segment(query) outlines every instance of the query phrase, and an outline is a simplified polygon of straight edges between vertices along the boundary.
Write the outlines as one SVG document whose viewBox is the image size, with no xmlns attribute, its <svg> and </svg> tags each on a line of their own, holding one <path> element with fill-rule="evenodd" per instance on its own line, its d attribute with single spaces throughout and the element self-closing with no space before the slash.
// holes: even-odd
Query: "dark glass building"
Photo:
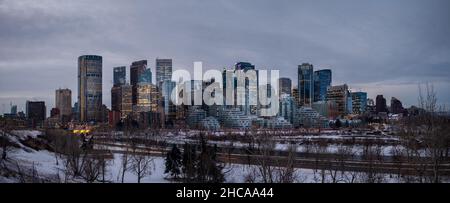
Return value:
<svg viewBox="0 0 450 203">
<path fill-rule="evenodd" d="M 255 70 L 255 65 L 252 64 L 248 62 L 239 62 L 235 64 L 235 74 L 237 70 L 238 71 L 242 71 L 245 73 L 250 70 L 254 70 L 256 73 L 256 85 L 250 85 L 250 82 L 248 78 L 245 78 L 245 87 L 244 89 L 245 93 L 243 93 L 245 96 L 245 103 L 242 107 L 242 105 L 238 105 L 241 110 L 246 114 L 244 115 L 250 115 L 250 114 L 254 115 L 257 113 L 258 92 L 258 88 L 259 84 L 258 79 L 258 72 L 259 71 Z M 237 88 L 238 83 L 238 79 L 236 76 L 235 81 L 235 101 L 238 102 L 243 100 L 239 100 L 238 95 L 238 91 L 241 90 Z M 251 103 L 250 101 L 252 97 L 253 101 Z"/>
<path fill-rule="evenodd" d="M 243 71 L 251 70 L 255 70 L 255 65 L 250 64 L 252 63 L 246 62 L 239 62 L 235 64 L 235 70 L 245 70 Z"/>
<path fill-rule="evenodd" d="M 26 116 L 29 121 L 30 121 L 32 126 L 34 127 L 38 126 L 42 126 L 46 118 L 46 109 L 45 102 L 43 101 L 27 101 L 26 104 Z"/>
<path fill-rule="evenodd" d="M 156 59 L 156 84 L 159 88 L 165 80 L 172 80 L 172 59 Z"/>
<path fill-rule="evenodd" d="M 405 109 L 404 109 L 401 101 L 394 97 L 392 97 L 391 100 L 391 112 L 394 114 L 403 114 L 405 113 Z"/>
<path fill-rule="evenodd" d="M 113 68 L 113 85 L 116 86 L 120 86 L 125 84 L 126 82 L 126 67 L 124 66 L 120 66 L 122 67 L 117 67 Z"/>
<path fill-rule="evenodd" d="M 327 88 L 331 86 L 332 80 L 332 71 L 329 69 L 325 69 L 323 70 L 319 70 L 314 72 L 314 102 L 322 101 L 326 101 L 327 89 Z"/>
<path fill-rule="evenodd" d="M 140 76 L 138 80 L 138 84 L 151 84 L 152 82 L 152 74 L 151 69 L 147 68 L 149 69 L 145 69 Z"/>
<path fill-rule="evenodd" d="M 356 114 L 362 114 L 366 112 L 367 106 L 367 93 L 365 92 L 354 92 L 352 93 L 351 93 L 353 113 Z"/>
<path fill-rule="evenodd" d="M 147 68 L 147 60 L 143 60 L 139 61 L 133 62 L 131 66 L 130 67 L 130 83 L 132 87 L 132 104 L 135 105 L 137 104 L 137 90 L 139 81 L 142 76 L 146 70 Z"/>
<path fill-rule="evenodd" d="M 279 81 L 279 95 L 285 94 L 290 95 L 291 95 L 292 91 L 292 82 L 290 78 L 280 78 Z"/>
<path fill-rule="evenodd" d="M 386 103 L 386 99 L 382 96 L 384 95 L 377 95 L 376 100 L 376 113 L 384 112 L 388 113 L 387 105 Z"/>
<path fill-rule="evenodd" d="M 313 102 L 314 92 L 314 73 L 313 64 L 304 63 L 303 64 L 298 66 L 298 81 L 299 97 L 300 105 L 305 106 L 311 106 L 312 102 Z"/>
</svg>

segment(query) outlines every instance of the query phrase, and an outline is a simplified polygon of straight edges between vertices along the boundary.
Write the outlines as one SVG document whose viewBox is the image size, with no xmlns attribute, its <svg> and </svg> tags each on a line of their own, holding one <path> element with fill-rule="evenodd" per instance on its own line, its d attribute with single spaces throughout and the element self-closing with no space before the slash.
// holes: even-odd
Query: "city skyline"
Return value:
<svg viewBox="0 0 450 203">
<path fill-rule="evenodd" d="M 126 66 L 129 80 L 129 66 L 132 61 L 147 60 L 155 78 L 155 58 L 173 58 L 173 69 L 192 69 L 194 61 L 203 61 L 206 69 L 231 68 L 236 61 L 249 61 L 258 69 L 279 69 L 282 77 L 289 76 L 295 85 L 297 66 L 303 63 L 312 63 L 315 70 L 328 69 L 333 70 L 333 85 L 347 84 L 354 91 L 367 91 L 369 98 L 375 99 L 378 94 L 383 94 L 388 99 L 395 97 L 402 101 L 405 106 L 417 105 L 418 83 L 432 82 L 437 90 L 439 103 L 449 105 L 450 97 L 447 93 L 450 82 L 450 44 L 448 37 L 450 30 L 445 22 L 449 15 L 444 8 L 448 8 L 449 1 L 416 2 L 409 1 L 370 3 L 371 7 L 347 1 L 340 5 L 330 2 L 324 7 L 319 3 L 307 3 L 261 2 L 257 4 L 247 2 L 223 1 L 218 5 L 207 2 L 137 2 L 136 6 L 121 2 L 96 2 L 80 13 L 75 12 L 85 5 L 87 1 L 75 2 L 20 2 L 0 0 L 0 24 L 3 28 L 0 37 L 0 70 L 1 78 L 0 101 L 2 113 L 9 112 L 10 102 L 18 106 L 18 111 L 24 110 L 26 100 L 42 100 L 46 102 L 48 112 L 54 105 L 54 91 L 59 88 L 69 88 L 75 93 L 77 89 L 77 56 L 93 54 L 103 56 L 103 103 L 110 107 L 113 67 Z M 174 13 L 188 14 L 188 19 L 180 19 L 158 12 L 143 12 L 159 8 L 173 9 Z M 287 10 L 279 16 L 268 8 L 274 7 Z M 79 29 L 90 28 L 85 32 L 72 32 L 71 24 Z M 348 11 L 344 5 L 352 5 L 349 15 L 343 16 L 338 13 Z M 119 31 L 124 28 L 137 31 L 126 35 Z M 143 16 L 149 19 L 161 19 L 162 22 L 142 21 Z M 228 13 L 233 14 L 228 22 L 221 18 Z M 300 27 L 306 27 L 309 32 L 298 33 Z M 124 11 L 121 14 L 107 16 L 114 11 Z M 76 94 L 72 94 L 72 103 L 77 102 Z M 301 14 L 287 6 L 307 12 Z M 117 18 L 124 18 L 119 23 L 111 23 Z M 275 17 L 261 16 L 265 11 Z M 383 18 L 390 18 L 393 22 L 382 22 Z M 245 25 L 249 25 L 248 30 L 239 29 Z M 195 15 L 196 8 L 204 11 Z M 406 9 L 400 7 L 405 3 L 409 5 Z M 367 10 L 367 16 L 361 16 L 362 12 Z M 215 20 L 202 18 L 209 15 Z M 359 16 L 363 19 L 351 19 Z M 249 12 L 247 17 L 244 10 Z M 314 14 L 309 17 L 305 14 Z"/>
</svg>

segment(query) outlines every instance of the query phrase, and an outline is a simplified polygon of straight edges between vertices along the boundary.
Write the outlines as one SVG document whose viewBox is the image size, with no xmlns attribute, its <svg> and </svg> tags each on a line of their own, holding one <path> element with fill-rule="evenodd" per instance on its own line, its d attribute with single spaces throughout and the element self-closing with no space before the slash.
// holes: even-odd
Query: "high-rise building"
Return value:
<svg viewBox="0 0 450 203">
<path fill-rule="evenodd" d="M 103 116 L 101 111 L 102 107 L 102 57 L 94 55 L 86 55 L 78 57 L 78 90 L 79 120 L 82 122 L 88 122 L 92 121 L 97 122 L 101 122 Z"/>
<path fill-rule="evenodd" d="M 52 108 L 50 112 L 50 116 L 51 118 L 55 118 L 57 115 L 59 118 L 60 114 L 60 110 L 57 108 Z"/>
<path fill-rule="evenodd" d="M 290 78 L 280 78 L 279 81 L 279 95 L 285 94 L 290 95 L 292 95 L 292 82 Z"/>
<path fill-rule="evenodd" d="M 239 62 L 235 64 L 235 70 L 245 70 L 243 71 L 251 70 L 255 70 L 255 65 L 252 64 L 248 62 Z"/>
<path fill-rule="evenodd" d="M 353 111 L 353 101 L 351 92 L 349 90 L 347 97 L 347 103 L 346 114 L 351 114 L 355 113 Z"/>
<path fill-rule="evenodd" d="M 172 59 L 156 59 L 156 85 L 161 86 L 162 83 L 166 80 L 172 80 Z"/>
<path fill-rule="evenodd" d="M 176 106 L 173 102 L 171 98 L 172 94 L 172 92 L 176 86 L 176 82 L 169 80 L 165 80 L 160 84 L 162 84 L 160 88 L 162 99 L 161 97 L 162 102 L 162 106 L 164 110 L 165 120 L 168 121 L 172 121 L 176 119 Z"/>
<path fill-rule="evenodd" d="M 235 73 L 236 75 L 236 71 L 242 71 L 247 74 L 247 71 L 251 70 L 255 71 L 256 75 L 256 81 L 250 81 L 250 79 L 246 77 L 244 82 L 244 88 L 237 88 L 239 79 L 237 76 L 235 79 L 235 102 L 239 104 L 243 103 L 245 105 L 238 105 L 238 106 L 244 113 L 246 115 L 255 115 L 257 114 L 258 104 L 258 87 L 259 83 L 258 78 L 258 72 L 255 68 L 255 65 L 252 64 L 248 62 L 239 62 L 235 64 Z M 244 98 L 239 97 L 238 95 L 244 95 Z M 242 99 L 245 101 L 243 102 L 242 103 Z M 243 92 L 238 92 L 241 91 Z"/>
<path fill-rule="evenodd" d="M 366 111 L 372 114 L 376 113 L 376 107 L 375 102 L 374 100 L 369 98 L 368 100 L 367 98 L 367 104 Z"/>
<path fill-rule="evenodd" d="M 45 102 L 43 101 L 27 101 L 26 104 L 26 116 L 31 122 L 33 127 L 40 126 L 42 126 L 44 121 L 46 118 L 46 109 Z"/>
<path fill-rule="evenodd" d="M 135 105 L 137 104 L 137 86 L 139 82 L 147 68 L 147 60 L 142 60 L 140 61 L 136 61 L 131 64 L 130 69 L 130 83 L 132 86 L 132 104 Z"/>
<path fill-rule="evenodd" d="M 336 115 L 341 116 L 347 115 L 349 108 L 349 100 L 350 94 L 348 88 L 348 87 L 345 83 L 344 85 L 334 86 L 330 86 L 327 91 L 327 101 L 331 102 L 331 103 L 335 104 L 331 110 L 330 114 L 332 115 Z"/>
<path fill-rule="evenodd" d="M 392 97 L 391 100 L 391 112 L 394 114 L 403 114 L 405 113 L 405 109 L 404 109 L 401 101 L 394 97 Z"/>
<path fill-rule="evenodd" d="M 126 82 L 126 67 L 124 66 L 120 66 L 122 67 L 114 67 L 113 70 L 113 85 L 116 86 L 120 86 L 125 84 Z"/>
<path fill-rule="evenodd" d="M 386 100 L 383 96 L 384 95 L 377 95 L 376 100 L 376 113 L 384 112 L 387 113 L 388 111 L 387 107 Z"/>
<path fill-rule="evenodd" d="M 13 115 L 17 115 L 17 105 L 12 105 L 10 110 L 10 114 Z"/>
<path fill-rule="evenodd" d="M 120 113 L 120 117 L 123 118 L 127 117 L 132 111 L 132 86 L 130 85 L 124 84 L 126 85 L 117 86 L 113 86 L 111 92 L 111 110 L 114 112 L 118 112 Z"/>
<path fill-rule="evenodd" d="M 157 112 L 158 110 L 159 105 L 158 103 L 160 98 L 158 89 L 156 85 L 149 83 L 139 83 L 138 85 L 137 98 L 137 104 L 135 105 L 135 109 L 139 112 Z"/>
<path fill-rule="evenodd" d="M 358 115 L 365 113 L 367 108 L 367 93 L 365 92 L 355 92 L 351 93 L 352 97 L 352 101 L 353 111 L 354 114 L 360 114 Z"/>
<path fill-rule="evenodd" d="M 296 107 L 295 105 L 294 98 L 288 94 L 282 94 L 280 100 L 280 107 L 279 116 L 283 117 L 284 119 L 288 121 L 292 124 L 294 119 L 294 115 Z"/>
<path fill-rule="evenodd" d="M 150 68 L 148 68 L 144 70 L 140 76 L 138 80 L 138 84 L 151 84 L 152 82 L 152 73 Z"/>
<path fill-rule="evenodd" d="M 300 105 L 300 102 L 299 97 L 300 99 L 298 87 L 294 87 L 292 90 L 292 96 L 294 99 L 295 104 L 296 106 Z"/>
<path fill-rule="evenodd" d="M 312 64 L 304 63 L 303 64 L 298 66 L 298 81 L 299 97 L 300 105 L 305 106 L 311 106 L 312 103 L 314 98 L 314 69 Z"/>
<path fill-rule="evenodd" d="M 326 100 L 327 90 L 328 87 L 331 86 L 332 80 L 332 71 L 329 69 L 325 69 L 323 70 L 319 70 L 314 72 L 314 102 L 320 101 L 324 101 Z"/>
<path fill-rule="evenodd" d="M 71 120 L 70 119 L 72 116 L 72 97 L 71 90 L 69 89 L 57 89 L 55 95 L 55 105 L 58 110 L 59 108 L 59 112 L 60 120 L 67 122 Z"/>
</svg>

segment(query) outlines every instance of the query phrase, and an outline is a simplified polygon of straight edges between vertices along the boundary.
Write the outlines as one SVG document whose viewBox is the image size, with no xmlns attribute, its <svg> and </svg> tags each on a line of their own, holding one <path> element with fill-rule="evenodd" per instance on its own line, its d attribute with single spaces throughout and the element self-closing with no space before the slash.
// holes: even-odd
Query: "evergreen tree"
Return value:
<svg viewBox="0 0 450 203">
<path fill-rule="evenodd" d="M 181 173 L 180 167 L 181 169 L 181 161 L 182 159 L 180 150 L 179 150 L 175 144 L 174 144 L 171 151 L 168 152 L 166 157 L 165 166 L 166 166 L 165 170 L 165 174 L 170 173 L 170 177 L 171 176 L 175 178 L 178 178 L 178 174 L 179 176 Z"/>
<path fill-rule="evenodd" d="M 214 146 L 214 148 L 208 147 L 205 140 L 202 135 L 201 138 L 201 152 L 199 156 L 199 159 L 196 166 L 196 178 L 198 182 L 205 183 L 220 183 L 225 181 L 225 179 L 223 173 L 222 174 L 223 167 L 218 163 L 217 158 L 217 145 Z"/>
</svg>

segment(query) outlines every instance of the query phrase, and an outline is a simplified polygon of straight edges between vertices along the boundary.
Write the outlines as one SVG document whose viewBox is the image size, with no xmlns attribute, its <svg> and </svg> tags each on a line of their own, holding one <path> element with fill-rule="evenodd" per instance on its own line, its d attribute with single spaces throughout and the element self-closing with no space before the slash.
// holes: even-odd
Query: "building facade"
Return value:
<svg viewBox="0 0 450 203">
<path fill-rule="evenodd" d="M 280 100 L 280 109 L 279 116 L 284 118 L 286 120 L 292 124 L 294 121 L 294 115 L 296 107 L 295 102 L 293 97 L 287 94 L 282 94 Z"/>
<path fill-rule="evenodd" d="M 176 106 L 171 98 L 172 96 L 172 92 L 175 88 L 176 86 L 176 82 L 169 80 L 164 80 L 161 84 L 161 85 L 160 89 L 162 98 L 161 98 L 165 119 L 167 121 L 172 121 L 176 119 Z"/>
<path fill-rule="evenodd" d="M 59 111 L 60 120 L 65 121 L 70 121 L 70 119 L 72 115 L 72 93 L 70 89 L 57 89 L 55 95 L 55 106 L 60 112 Z"/>
<path fill-rule="evenodd" d="M 390 109 L 391 107 L 391 113 L 396 114 L 403 114 L 405 113 L 405 109 L 404 109 L 401 101 L 394 97 L 392 97 L 391 100 L 391 104 Z"/>
<path fill-rule="evenodd" d="M 46 118 L 46 109 L 45 102 L 43 101 L 27 101 L 26 104 L 26 115 L 27 119 L 31 122 L 32 127 L 41 126 L 42 126 Z"/>
<path fill-rule="evenodd" d="M 382 112 L 387 113 L 388 113 L 387 105 L 386 103 L 386 99 L 382 96 L 384 95 L 377 95 L 376 100 L 376 112 L 377 114 Z"/>
<path fill-rule="evenodd" d="M 132 63 L 130 67 L 130 83 L 132 86 L 132 104 L 135 105 L 136 105 L 137 101 L 137 90 L 139 81 L 142 76 L 146 70 L 147 68 L 147 60 L 140 60 L 142 61 L 138 61 L 132 62 Z"/>
<path fill-rule="evenodd" d="M 126 67 L 124 66 L 120 66 L 122 67 L 114 67 L 113 70 L 113 85 L 116 86 L 120 86 L 125 84 L 126 82 Z"/>
<path fill-rule="evenodd" d="M 329 69 L 325 69 L 323 70 L 319 70 L 314 72 L 314 102 L 322 101 L 326 101 L 327 89 L 331 86 L 332 82 L 332 71 Z"/>
<path fill-rule="evenodd" d="M 290 95 L 292 95 L 292 82 L 290 78 L 280 78 L 279 81 L 279 95 L 285 94 Z"/>
<path fill-rule="evenodd" d="M 327 90 L 327 101 L 328 101 L 336 105 L 332 105 L 332 108 L 330 114 L 333 115 L 343 116 L 348 114 L 349 104 L 349 92 L 348 87 L 345 83 L 344 85 L 334 86 L 329 87 Z"/>
<path fill-rule="evenodd" d="M 111 92 L 111 110 L 117 112 L 119 112 L 121 118 L 125 118 L 132 113 L 132 86 L 130 85 L 124 84 L 126 85 L 117 86 L 113 86 Z"/>
<path fill-rule="evenodd" d="M 78 57 L 78 94 L 79 116 L 79 120 L 82 122 L 102 122 L 102 114 L 101 110 L 102 104 L 102 57 L 94 55 L 86 55 Z"/>
<path fill-rule="evenodd" d="M 298 66 L 298 81 L 299 97 L 300 105 L 303 106 L 311 106 L 312 102 L 313 102 L 314 92 L 314 69 L 312 64 L 304 63 L 303 64 Z"/>
<path fill-rule="evenodd" d="M 351 95 L 352 95 L 353 113 L 356 114 L 360 115 L 365 113 L 367 109 L 367 93 L 365 92 L 352 92 Z"/>
<path fill-rule="evenodd" d="M 172 59 L 156 59 L 156 84 L 157 86 L 161 86 L 164 81 L 167 80 L 171 80 L 172 78 Z"/>
</svg>

